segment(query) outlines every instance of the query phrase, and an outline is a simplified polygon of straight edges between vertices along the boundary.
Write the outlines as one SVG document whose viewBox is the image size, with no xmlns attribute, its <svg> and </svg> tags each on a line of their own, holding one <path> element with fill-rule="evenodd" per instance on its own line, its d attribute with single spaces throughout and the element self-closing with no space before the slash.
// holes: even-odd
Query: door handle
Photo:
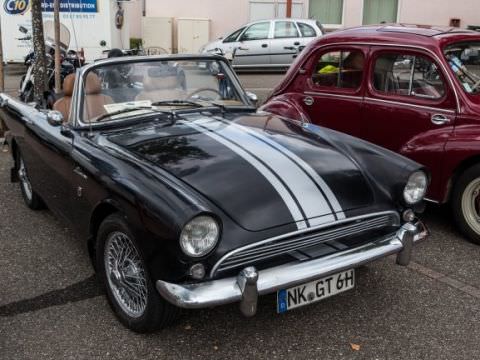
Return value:
<svg viewBox="0 0 480 360">
<path fill-rule="evenodd" d="M 236 49 L 243 51 L 247 51 L 250 49 L 246 47 L 239 47 Z"/>
<path fill-rule="evenodd" d="M 440 114 L 433 114 L 431 118 L 431 122 L 436 125 L 442 125 L 450 122 L 450 119 L 444 115 Z"/>
<path fill-rule="evenodd" d="M 294 42 L 294 44 L 295 46 L 299 46 L 300 44 L 300 42 L 296 41 L 298 42 Z"/>
<path fill-rule="evenodd" d="M 267 48 L 268 46 L 268 44 L 262 44 L 261 47 L 263 48 Z"/>
<path fill-rule="evenodd" d="M 89 179 L 88 178 L 88 177 L 79 166 L 76 166 L 73 171 L 75 174 L 79 176 L 85 180 Z"/>
<path fill-rule="evenodd" d="M 285 46 L 284 49 L 287 50 L 295 50 L 297 49 L 293 46 Z"/>
<path fill-rule="evenodd" d="M 312 106 L 314 103 L 314 99 L 312 98 L 314 97 L 308 96 L 303 99 L 304 104 L 308 106 Z"/>
</svg>

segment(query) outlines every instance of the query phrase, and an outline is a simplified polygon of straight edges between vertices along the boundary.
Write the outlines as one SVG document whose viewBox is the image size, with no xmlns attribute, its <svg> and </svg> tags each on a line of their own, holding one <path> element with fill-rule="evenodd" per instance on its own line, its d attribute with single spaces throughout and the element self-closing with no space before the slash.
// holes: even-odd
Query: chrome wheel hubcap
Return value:
<svg viewBox="0 0 480 360">
<path fill-rule="evenodd" d="M 477 178 L 470 183 L 466 188 L 462 196 L 461 207 L 462 205 L 462 212 L 467 223 L 475 232 L 480 234 L 480 178 Z"/>
<path fill-rule="evenodd" d="M 21 184 L 22 188 L 24 191 L 24 193 L 28 200 L 31 200 L 33 195 L 31 184 L 28 177 L 24 162 L 22 158 L 20 158 L 20 162 L 19 167 L 18 174 Z"/>
<path fill-rule="evenodd" d="M 125 313 L 132 317 L 136 318 L 142 316 L 146 309 L 148 292 L 145 271 L 140 256 L 131 239 L 123 232 L 114 232 L 109 235 L 106 242 L 104 258 L 105 264 L 105 269 L 109 285 L 117 302 Z"/>
</svg>

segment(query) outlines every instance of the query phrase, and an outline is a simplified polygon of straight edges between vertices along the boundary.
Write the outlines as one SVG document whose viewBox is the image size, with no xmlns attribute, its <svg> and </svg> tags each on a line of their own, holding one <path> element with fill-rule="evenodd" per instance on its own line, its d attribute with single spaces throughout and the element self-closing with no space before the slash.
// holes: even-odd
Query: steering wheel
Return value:
<svg viewBox="0 0 480 360">
<path fill-rule="evenodd" d="M 220 100 L 222 97 L 221 93 L 216 89 L 212 88 L 202 88 L 195 90 L 187 95 L 186 99 L 189 100 L 194 98 L 194 96 L 200 93 L 205 92 L 212 92 L 216 94 L 217 95 L 216 98 L 212 99 L 205 99 L 208 100 Z M 199 98 L 201 98 L 200 95 Z"/>
</svg>

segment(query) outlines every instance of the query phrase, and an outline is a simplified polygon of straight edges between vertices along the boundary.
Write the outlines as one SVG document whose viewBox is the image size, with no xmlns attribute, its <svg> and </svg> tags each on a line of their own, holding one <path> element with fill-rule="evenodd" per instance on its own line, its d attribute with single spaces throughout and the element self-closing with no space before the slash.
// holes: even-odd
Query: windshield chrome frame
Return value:
<svg viewBox="0 0 480 360">
<path fill-rule="evenodd" d="M 122 122 L 126 120 L 131 120 L 131 117 L 127 116 L 124 118 L 105 121 L 95 123 L 85 122 L 80 118 L 81 110 L 83 103 L 84 95 L 83 91 L 85 79 L 89 72 L 103 66 L 118 65 L 122 64 L 167 61 L 195 61 L 199 62 L 206 61 L 218 61 L 223 63 L 229 78 L 232 84 L 243 102 L 245 106 L 254 106 L 249 99 L 239 80 L 237 75 L 233 70 L 227 59 L 217 55 L 178 55 L 141 56 L 133 56 L 104 59 L 100 60 L 85 66 L 78 70 L 74 88 L 74 98 L 72 102 L 71 116 L 73 128 L 82 129 L 89 129 Z M 210 107 L 200 108 L 198 110 L 203 110 Z M 154 113 L 147 113 L 141 115 L 150 115 Z"/>
</svg>

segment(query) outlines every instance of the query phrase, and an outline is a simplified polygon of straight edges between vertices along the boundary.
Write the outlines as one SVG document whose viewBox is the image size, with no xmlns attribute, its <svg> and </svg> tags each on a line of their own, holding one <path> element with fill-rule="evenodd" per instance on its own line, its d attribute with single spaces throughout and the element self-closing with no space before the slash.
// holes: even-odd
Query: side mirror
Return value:
<svg viewBox="0 0 480 360">
<path fill-rule="evenodd" d="M 248 91 L 246 91 L 246 94 L 248 98 L 253 104 L 253 105 L 257 106 L 258 101 L 258 97 L 255 93 Z"/>
<path fill-rule="evenodd" d="M 60 126 L 63 124 L 64 120 L 62 113 L 58 111 L 52 110 L 53 111 L 48 111 L 46 117 L 47 115 L 47 120 L 50 125 L 55 127 Z"/>
</svg>

